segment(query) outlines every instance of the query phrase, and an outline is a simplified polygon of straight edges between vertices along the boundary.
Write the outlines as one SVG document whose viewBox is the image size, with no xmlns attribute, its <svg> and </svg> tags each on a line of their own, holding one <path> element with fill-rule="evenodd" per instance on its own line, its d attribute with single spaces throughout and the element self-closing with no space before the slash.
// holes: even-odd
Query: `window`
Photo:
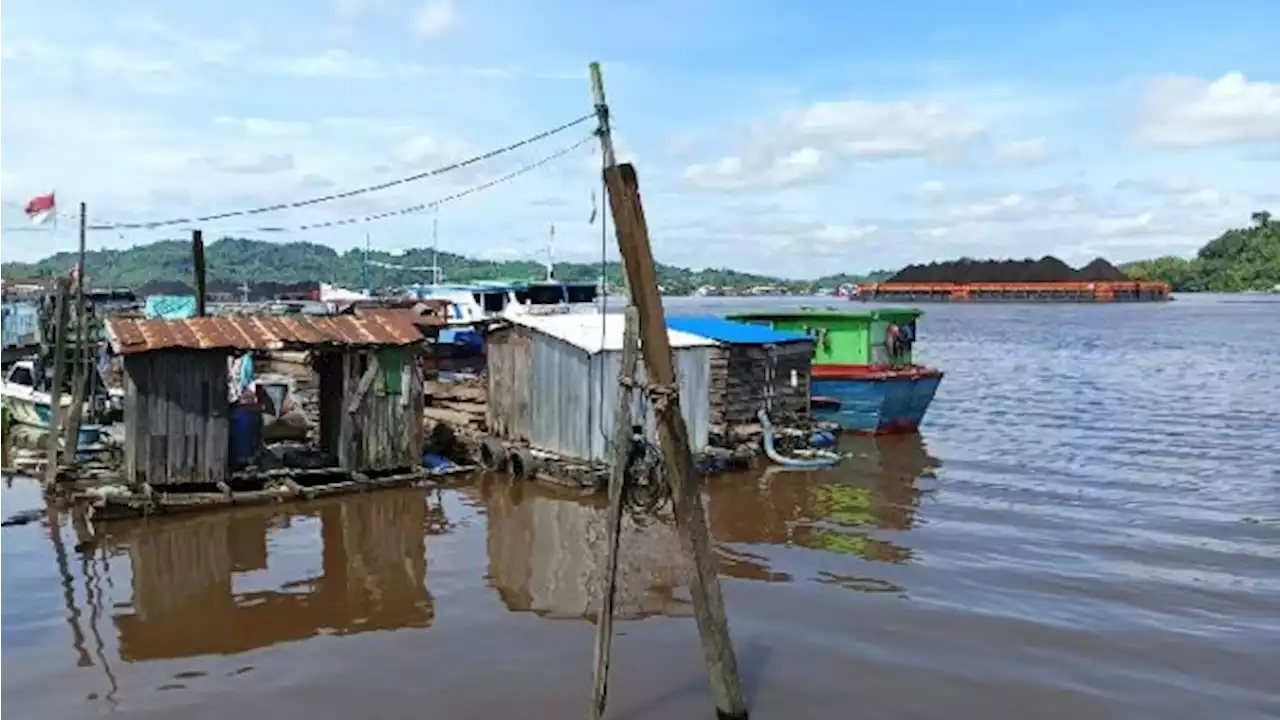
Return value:
<svg viewBox="0 0 1280 720">
<path fill-rule="evenodd" d="M 8 377 L 8 382 L 29 387 L 34 387 L 34 380 L 30 368 L 20 365 L 16 365 L 11 370 Z"/>
</svg>

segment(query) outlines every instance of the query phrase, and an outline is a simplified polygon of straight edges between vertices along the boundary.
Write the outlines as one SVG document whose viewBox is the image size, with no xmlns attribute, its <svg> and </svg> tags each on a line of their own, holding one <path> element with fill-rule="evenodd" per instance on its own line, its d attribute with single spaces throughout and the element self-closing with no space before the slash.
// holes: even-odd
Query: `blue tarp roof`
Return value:
<svg viewBox="0 0 1280 720">
<path fill-rule="evenodd" d="M 667 323 L 669 328 L 728 344 L 780 344 L 813 340 L 807 334 L 776 330 L 764 325 L 732 321 L 718 316 L 668 316 Z"/>
</svg>

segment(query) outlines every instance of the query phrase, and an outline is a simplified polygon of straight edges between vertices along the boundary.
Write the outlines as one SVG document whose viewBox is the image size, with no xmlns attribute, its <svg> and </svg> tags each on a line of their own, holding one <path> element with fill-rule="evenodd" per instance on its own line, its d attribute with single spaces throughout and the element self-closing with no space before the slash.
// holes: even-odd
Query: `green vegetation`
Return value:
<svg viewBox="0 0 1280 720">
<path fill-rule="evenodd" d="M 1240 292 L 1270 290 L 1280 286 L 1280 222 L 1273 220 L 1270 212 L 1260 211 L 1252 214 L 1252 226 L 1244 228 L 1230 229 L 1200 249 L 1196 257 L 1191 259 L 1169 256 L 1125 264 L 1120 268 L 1133 279 L 1166 281 L 1176 291 Z"/>
<path fill-rule="evenodd" d="M 340 254 L 330 247 L 308 242 L 278 243 L 236 238 L 223 238 L 206 246 L 206 269 L 208 282 L 277 282 L 287 284 L 311 281 L 322 281 L 353 288 L 364 287 L 363 250 L 353 249 Z M 171 280 L 191 284 L 193 273 L 189 241 L 167 240 L 122 250 L 90 251 L 86 256 L 87 275 L 96 286 L 133 288 L 152 280 Z M 695 270 L 658 264 L 658 280 L 669 294 L 688 294 L 703 286 L 736 290 L 768 285 L 796 293 L 809 292 L 819 287 L 833 288 L 844 282 L 857 282 L 866 278 L 847 275 L 830 276 L 814 281 L 797 281 L 724 269 Z M 544 266 L 534 261 L 486 261 L 441 251 L 438 261 L 447 282 L 465 282 L 481 280 L 531 280 L 544 278 Z M 376 251 L 369 252 L 368 283 L 383 288 L 429 281 L 432 252 L 419 247 L 399 255 Z M 4 278 L 19 278 L 55 275 L 68 272 L 76 260 L 74 253 L 61 252 L 34 263 L 3 263 Z M 600 273 L 599 263 L 556 263 L 556 278 L 563 281 L 596 282 Z M 620 286 L 623 274 L 618 263 L 610 263 L 605 272 L 611 287 Z"/>
</svg>

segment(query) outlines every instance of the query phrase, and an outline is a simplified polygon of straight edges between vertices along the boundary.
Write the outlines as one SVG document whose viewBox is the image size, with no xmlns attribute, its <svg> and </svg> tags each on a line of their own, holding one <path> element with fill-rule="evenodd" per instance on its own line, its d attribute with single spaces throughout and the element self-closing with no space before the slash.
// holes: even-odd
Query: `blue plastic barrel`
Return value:
<svg viewBox="0 0 1280 720">
<path fill-rule="evenodd" d="M 234 405 L 231 414 L 230 443 L 231 461 L 233 466 L 244 466 L 252 463 L 261 446 L 262 420 L 261 406 L 254 404 Z"/>
</svg>

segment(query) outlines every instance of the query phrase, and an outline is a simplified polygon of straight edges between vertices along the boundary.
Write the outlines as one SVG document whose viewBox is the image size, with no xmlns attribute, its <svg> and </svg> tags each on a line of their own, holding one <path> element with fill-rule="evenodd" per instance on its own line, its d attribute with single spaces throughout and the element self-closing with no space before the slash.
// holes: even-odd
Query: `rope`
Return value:
<svg viewBox="0 0 1280 720">
<path fill-rule="evenodd" d="M 624 474 L 622 492 L 622 505 L 637 526 L 643 527 L 653 521 L 671 500 L 671 488 L 663 469 L 661 451 L 656 444 L 644 438 L 643 426 L 634 426 L 632 444 Z"/>
<path fill-rule="evenodd" d="M 535 162 L 521 167 L 510 173 L 486 182 L 429 202 L 386 212 L 290 227 L 282 226 L 270 226 L 223 231 L 225 232 L 252 233 L 302 232 L 341 226 L 366 223 L 434 210 L 440 206 L 488 189 L 533 171 L 576 150 L 592 140 L 592 135 Z"/>
<path fill-rule="evenodd" d="M 552 136 L 596 117 L 595 111 L 553 128 L 528 137 L 516 142 L 463 160 L 405 177 L 331 194 L 298 201 L 282 203 L 188 218 L 176 218 L 145 222 L 90 224 L 88 230 L 148 229 L 185 224 L 209 222 L 235 217 L 241 217 L 310 206 L 379 191 L 433 177 L 481 162 Z"/>
<path fill-rule="evenodd" d="M 678 384 L 665 385 L 655 385 L 651 384 L 646 387 L 649 400 L 653 408 L 656 415 L 665 412 L 673 401 L 677 400 L 679 396 L 679 388 Z"/>
</svg>

